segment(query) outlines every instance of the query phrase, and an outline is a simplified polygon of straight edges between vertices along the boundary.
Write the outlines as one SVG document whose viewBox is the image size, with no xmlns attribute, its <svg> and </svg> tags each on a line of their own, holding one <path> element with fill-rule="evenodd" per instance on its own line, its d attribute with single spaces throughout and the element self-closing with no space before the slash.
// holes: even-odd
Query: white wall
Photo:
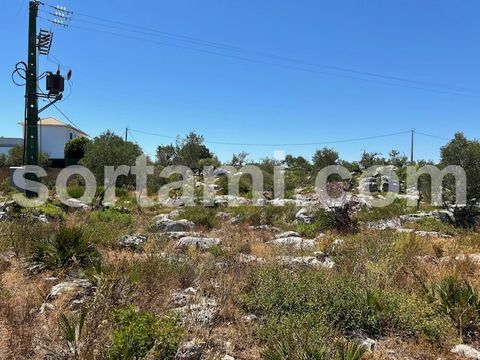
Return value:
<svg viewBox="0 0 480 360">
<path fill-rule="evenodd" d="M 55 126 L 43 125 L 39 127 L 39 139 L 41 139 L 39 146 L 39 150 L 44 153 L 47 153 L 50 159 L 64 159 L 64 148 L 66 143 L 72 138 L 83 136 L 80 133 L 67 127 L 59 126 Z"/>
</svg>

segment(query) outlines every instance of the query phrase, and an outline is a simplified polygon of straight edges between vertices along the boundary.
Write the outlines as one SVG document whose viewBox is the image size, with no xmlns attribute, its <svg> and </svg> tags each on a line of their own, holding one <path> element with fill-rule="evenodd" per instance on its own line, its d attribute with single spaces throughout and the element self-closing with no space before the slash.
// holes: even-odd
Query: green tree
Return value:
<svg viewBox="0 0 480 360">
<path fill-rule="evenodd" d="M 243 151 L 237 154 L 233 154 L 230 162 L 229 165 L 237 167 L 242 167 L 246 164 L 249 153 Z"/>
<path fill-rule="evenodd" d="M 157 164 L 163 167 L 173 165 L 177 154 L 176 153 L 176 147 L 171 144 L 169 145 L 161 145 L 157 147 L 156 157 L 157 159 Z"/>
<path fill-rule="evenodd" d="M 312 161 L 315 168 L 319 170 L 331 165 L 335 165 L 338 164 L 339 160 L 340 160 L 338 152 L 337 152 L 330 148 L 325 147 L 325 148 L 316 151 L 314 155 L 313 156 Z"/>
<path fill-rule="evenodd" d="M 85 166 L 91 170 L 95 176 L 98 184 L 104 183 L 104 170 L 105 166 L 113 166 L 117 167 L 121 165 L 134 166 L 136 158 L 142 154 L 140 147 L 132 142 L 124 141 L 122 137 L 115 135 L 112 131 L 107 131 L 94 139 L 87 145 L 84 158 L 80 162 L 81 165 Z M 130 185 L 135 183 L 135 175 L 130 175 L 126 177 L 120 177 L 117 181 L 117 186 Z"/>
<path fill-rule="evenodd" d="M 480 143 L 477 139 L 469 140 L 467 139 L 464 134 L 459 132 L 455 134 L 454 138 L 446 145 L 441 148 L 441 166 L 456 165 L 460 166 L 465 170 L 467 177 L 467 195 L 468 199 L 480 199 Z M 449 187 L 453 187 L 453 183 L 452 179 L 449 179 L 448 184 Z"/>
<path fill-rule="evenodd" d="M 7 166 L 7 155 L 5 154 L 0 154 L 0 167 L 3 167 Z"/>
<path fill-rule="evenodd" d="M 23 155 L 24 153 L 23 146 L 16 146 L 11 148 L 5 158 L 5 166 L 19 166 L 23 165 Z M 42 166 L 47 166 L 48 164 L 48 155 L 45 153 L 40 153 L 39 158 L 39 164 Z"/>
<path fill-rule="evenodd" d="M 408 162 L 408 159 L 406 155 L 401 153 L 398 150 L 392 149 L 389 154 L 389 158 L 388 162 L 392 165 L 397 166 L 395 167 L 401 168 L 406 166 Z"/>
<path fill-rule="evenodd" d="M 72 159 L 81 159 L 84 157 L 86 148 L 90 141 L 88 138 L 84 137 L 79 137 L 71 140 L 66 143 L 64 152 L 65 154 L 65 158 Z"/>
<path fill-rule="evenodd" d="M 184 139 L 178 139 L 175 144 L 157 146 L 157 164 L 161 166 L 178 165 L 183 165 L 195 170 L 196 169 L 201 169 L 204 164 L 217 164 L 219 163 L 215 156 L 204 144 L 204 137 L 194 132 L 190 132 Z"/>
<path fill-rule="evenodd" d="M 286 156 L 283 162 L 290 170 L 302 170 L 306 172 L 310 171 L 312 169 L 312 165 L 305 158 L 301 156 L 296 157 L 291 155 L 286 155 Z"/>
<path fill-rule="evenodd" d="M 383 165 L 387 164 L 385 159 L 380 157 L 381 153 L 373 152 L 369 152 L 363 151 L 361 159 L 358 163 L 365 169 L 375 165 Z"/>
</svg>

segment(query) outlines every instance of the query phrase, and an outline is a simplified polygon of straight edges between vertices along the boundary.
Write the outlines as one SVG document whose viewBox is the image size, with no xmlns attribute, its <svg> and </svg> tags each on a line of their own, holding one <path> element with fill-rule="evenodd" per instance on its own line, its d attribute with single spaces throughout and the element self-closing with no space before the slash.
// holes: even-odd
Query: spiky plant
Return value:
<svg viewBox="0 0 480 360">
<path fill-rule="evenodd" d="M 68 353 L 75 359 L 80 359 L 81 343 L 81 338 L 87 314 L 86 308 L 82 307 L 79 313 L 76 317 L 69 317 L 63 313 L 60 315 L 59 324 L 62 339 L 65 341 L 68 349 Z"/>
<path fill-rule="evenodd" d="M 94 246 L 86 238 L 80 228 L 72 227 L 61 227 L 58 232 L 53 235 L 36 240 L 33 245 L 33 260 L 41 264 L 46 268 L 54 268 L 65 267 L 73 265 L 77 265 L 83 267 L 88 267 L 98 262 L 100 257 Z"/>
</svg>

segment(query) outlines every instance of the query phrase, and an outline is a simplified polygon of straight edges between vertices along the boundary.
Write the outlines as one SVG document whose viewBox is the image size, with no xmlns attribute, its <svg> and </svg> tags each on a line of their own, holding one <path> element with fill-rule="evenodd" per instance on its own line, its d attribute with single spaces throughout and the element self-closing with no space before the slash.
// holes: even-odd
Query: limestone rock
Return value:
<svg viewBox="0 0 480 360">
<path fill-rule="evenodd" d="M 175 309 L 174 311 L 179 314 L 183 322 L 193 325 L 202 326 L 208 326 L 212 324 L 216 317 L 218 313 L 219 309 L 217 302 L 213 299 L 208 298 L 204 297 L 200 297 L 197 301 L 192 303 Z"/>
<path fill-rule="evenodd" d="M 175 358 L 177 360 L 196 360 L 200 359 L 204 348 L 204 343 L 201 342 L 197 340 L 194 340 L 187 342 L 180 345 L 177 351 Z"/>
<path fill-rule="evenodd" d="M 315 247 L 315 240 L 310 240 L 304 239 L 300 237 L 287 237 L 283 238 L 278 238 L 274 240 L 267 242 L 267 244 L 275 246 L 291 246 L 297 249 L 309 249 Z"/>
<path fill-rule="evenodd" d="M 263 264 L 267 261 L 264 258 L 249 254 L 245 254 L 239 253 L 236 258 L 238 262 L 246 264 L 254 263 Z"/>
<path fill-rule="evenodd" d="M 191 230 L 194 226 L 193 222 L 185 219 L 177 220 L 173 220 L 166 218 L 161 218 L 155 221 L 155 227 L 159 230 L 163 232 L 183 232 Z"/>
<path fill-rule="evenodd" d="M 74 291 L 78 293 L 86 293 L 93 286 L 88 280 L 82 279 L 71 280 L 73 281 L 64 282 L 60 283 L 52 287 L 52 288 L 47 298 L 55 298 L 62 294 Z"/>
<path fill-rule="evenodd" d="M 197 248 L 201 250 L 207 250 L 211 248 L 220 244 L 221 240 L 218 238 L 195 237 L 192 236 L 186 236 L 188 237 L 183 237 L 178 240 L 177 243 L 177 248 L 182 248 L 193 247 Z"/>
<path fill-rule="evenodd" d="M 285 232 L 275 235 L 275 238 L 279 238 L 296 237 L 300 237 L 300 234 L 294 231 L 288 231 L 286 232 Z"/>
<path fill-rule="evenodd" d="M 459 344 L 454 347 L 451 351 L 451 352 L 456 354 L 464 358 L 469 359 L 473 359 L 480 360 L 480 351 L 470 346 L 463 344 Z"/>
<path fill-rule="evenodd" d="M 120 242 L 121 246 L 132 249 L 136 249 L 138 248 L 146 242 L 147 238 L 147 237 L 137 234 L 133 234 L 135 235 L 128 235 L 124 236 Z"/>
</svg>

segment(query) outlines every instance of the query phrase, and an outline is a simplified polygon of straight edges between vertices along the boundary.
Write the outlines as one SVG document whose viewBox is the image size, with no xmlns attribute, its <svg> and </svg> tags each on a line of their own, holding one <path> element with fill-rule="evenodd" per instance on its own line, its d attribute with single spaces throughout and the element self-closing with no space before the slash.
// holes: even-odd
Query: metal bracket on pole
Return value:
<svg viewBox="0 0 480 360">
<path fill-rule="evenodd" d="M 64 97 L 62 96 L 64 95 L 60 94 L 52 101 L 49 100 L 49 104 L 46 105 L 38 110 L 38 113 L 40 113 L 51 106 L 52 105 L 53 105 L 58 101 L 59 101 Z"/>
</svg>

